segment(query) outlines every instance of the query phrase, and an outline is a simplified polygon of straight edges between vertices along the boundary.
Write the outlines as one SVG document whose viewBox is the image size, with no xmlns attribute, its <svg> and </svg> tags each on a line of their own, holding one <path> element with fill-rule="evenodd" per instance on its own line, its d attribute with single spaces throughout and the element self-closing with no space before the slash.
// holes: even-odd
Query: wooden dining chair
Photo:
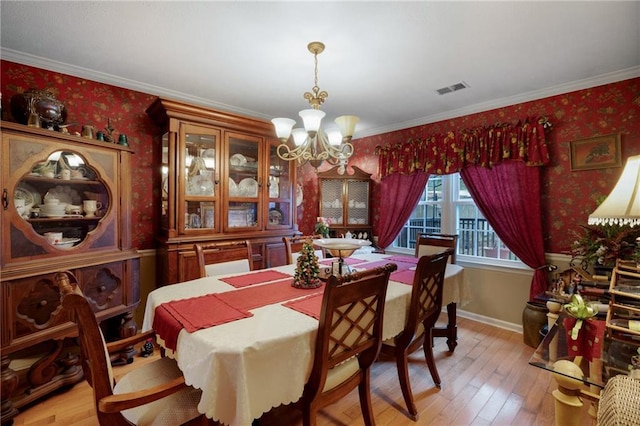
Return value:
<svg viewBox="0 0 640 426">
<path fill-rule="evenodd" d="M 196 410 L 200 400 L 201 391 L 186 385 L 184 378 L 175 361 L 168 358 L 161 358 L 132 370 L 115 382 L 109 358 L 109 353 L 116 353 L 126 347 L 155 337 L 152 330 L 119 341 L 106 344 L 91 305 L 84 296 L 72 272 L 65 271 L 55 274 L 55 283 L 60 292 L 62 309 L 70 312 L 69 317 L 77 324 L 81 363 L 85 377 L 93 390 L 94 400 L 98 423 L 103 426 L 149 424 L 186 424 L 190 425 L 207 424 L 208 420 Z"/>
<path fill-rule="evenodd" d="M 287 264 L 295 264 L 299 253 L 300 252 L 305 241 L 310 240 L 319 239 L 323 237 L 320 235 L 310 235 L 306 236 L 281 237 L 284 244 Z M 323 252 L 321 248 L 316 248 L 314 251 L 320 260 L 323 258 Z"/>
<path fill-rule="evenodd" d="M 431 255 L 442 252 L 449 248 L 453 248 L 453 252 L 449 258 L 449 263 L 456 264 L 456 257 L 458 234 L 422 233 L 417 235 L 415 254 L 418 258 L 425 255 Z M 446 310 L 447 310 L 448 322 L 446 326 L 434 327 L 432 331 L 432 337 L 446 337 L 448 347 L 450 352 L 454 352 L 457 342 L 457 305 L 455 302 L 447 303 Z"/>
<path fill-rule="evenodd" d="M 248 272 L 253 270 L 252 250 L 250 240 L 242 240 L 240 241 L 230 241 L 198 244 L 194 244 L 194 249 L 196 253 L 197 265 L 199 272 L 199 277 L 213 276 L 223 274 Z"/>
<path fill-rule="evenodd" d="M 324 291 L 315 346 L 313 366 L 301 399 L 303 411 L 303 426 L 315 426 L 317 414 L 320 409 L 335 402 L 358 386 L 360 403 L 365 425 L 375 425 L 370 394 L 370 367 L 375 362 L 380 350 L 386 291 L 390 273 L 398 267 L 391 263 L 384 266 L 343 276 L 329 276 Z"/>
<path fill-rule="evenodd" d="M 430 256 L 428 255 L 421 257 L 417 265 L 413 283 L 409 308 L 404 328 L 398 335 L 382 342 L 381 353 L 395 357 L 402 393 L 411 419 L 417 420 L 418 414 L 413 398 L 410 384 L 408 368 L 408 356 L 422 346 L 426 361 L 432 377 L 437 387 L 440 388 L 441 382 L 435 363 L 432 346 L 432 330 L 437 320 L 441 310 L 445 271 L 448 259 L 452 254 L 453 249 L 448 249 L 444 252 Z"/>
<path fill-rule="evenodd" d="M 456 263 L 456 254 L 458 235 L 454 234 L 426 233 L 421 233 L 417 235 L 415 250 L 415 256 L 418 258 L 425 255 L 431 255 L 444 251 L 448 248 L 453 248 L 454 250 L 449 259 L 450 263 Z"/>
</svg>

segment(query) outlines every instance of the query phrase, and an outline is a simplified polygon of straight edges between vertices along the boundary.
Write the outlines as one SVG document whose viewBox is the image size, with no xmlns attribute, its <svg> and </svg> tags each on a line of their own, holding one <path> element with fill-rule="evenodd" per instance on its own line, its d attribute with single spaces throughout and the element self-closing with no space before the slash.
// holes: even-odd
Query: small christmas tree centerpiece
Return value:
<svg viewBox="0 0 640 426">
<path fill-rule="evenodd" d="M 319 287 L 322 284 L 319 278 L 320 266 L 319 268 L 318 258 L 315 253 L 311 240 L 308 240 L 303 243 L 303 246 L 297 259 L 297 263 L 295 273 L 293 279 L 292 286 L 298 288 L 311 289 Z"/>
</svg>

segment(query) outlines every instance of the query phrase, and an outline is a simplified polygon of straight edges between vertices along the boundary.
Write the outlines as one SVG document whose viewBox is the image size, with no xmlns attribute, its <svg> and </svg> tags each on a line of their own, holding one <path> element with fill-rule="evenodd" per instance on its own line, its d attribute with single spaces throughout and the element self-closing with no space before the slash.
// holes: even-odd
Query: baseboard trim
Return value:
<svg viewBox="0 0 640 426">
<path fill-rule="evenodd" d="M 461 317 L 482 323 L 522 334 L 523 332 L 522 325 L 508 322 L 466 311 L 457 309 L 457 315 Z"/>
</svg>

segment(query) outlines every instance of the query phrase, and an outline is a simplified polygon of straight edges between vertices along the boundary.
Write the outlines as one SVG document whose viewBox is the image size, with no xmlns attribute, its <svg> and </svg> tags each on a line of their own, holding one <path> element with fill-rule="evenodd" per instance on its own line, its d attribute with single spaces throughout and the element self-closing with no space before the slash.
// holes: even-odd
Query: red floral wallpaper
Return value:
<svg viewBox="0 0 640 426">
<path fill-rule="evenodd" d="M 623 81 L 451 119 L 360 139 L 354 141 L 355 153 L 348 163 L 357 166 L 370 173 L 375 181 L 373 192 L 373 206 L 377 205 L 379 181 L 377 158 L 374 154 L 375 147 L 404 142 L 411 138 L 420 137 L 505 122 L 515 122 L 530 116 L 547 116 L 553 125 L 546 135 L 551 162 L 543 170 L 543 224 L 546 253 L 567 253 L 573 240 L 572 231 L 577 230 L 579 225 L 586 225 L 588 216 L 596 207 L 598 199 L 608 194 L 615 184 L 623 168 L 575 171 L 570 171 L 570 141 L 601 135 L 621 133 L 622 158 L 640 154 L 640 77 Z M 304 182 L 305 197 L 310 193 L 312 200 L 305 199 L 304 208 L 298 218 L 299 227 L 305 234 L 313 229 L 318 209 L 315 174 L 310 166 L 305 166 L 301 174 Z M 374 209 L 374 235 L 380 213 Z"/>
<path fill-rule="evenodd" d="M 30 88 L 45 89 L 51 92 L 64 104 L 67 111 L 67 123 L 78 123 L 69 127 L 70 132 L 80 132 L 82 125 L 91 124 L 98 130 L 104 129 L 109 118 L 117 141 L 118 134 L 126 134 L 129 145 L 135 150 L 132 188 L 133 246 L 141 249 L 154 248 L 153 213 L 158 210 L 153 206 L 152 163 L 152 137 L 154 130 L 154 125 L 145 112 L 155 96 L 41 69 L 5 61 L 0 61 L 1 70 L 2 120 L 14 121 L 10 111 L 10 100 L 13 95 L 24 92 Z"/>
<path fill-rule="evenodd" d="M 438 122 L 360 139 L 354 141 L 355 153 L 348 163 L 373 174 L 374 182 L 373 194 L 375 207 L 378 194 L 378 159 L 374 154 L 375 146 L 401 142 L 413 137 L 422 137 L 448 131 L 513 121 L 533 115 L 548 116 L 554 127 L 547 133 L 551 163 L 543 172 L 543 215 L 546 251 L 558 253 L 568 250 L 572 240 L 571 231 L 581 224 L 586 224 L 587 216 L 595 208 L 597 199 L 607 194 L 615 183 L 622 169 L 616 168 L 570 172 L 569 141 L 618 132 L 622 135 L 622 150 L 623 158 L 640 153 L 640 78 L 624 81 Z M 98 129 L 104 128 L 110 118 L 116 134 L 123 133 L 127 135 L 129 143 L 136 153 L 133 175 L 133 244 L 141 249 L 154 248 L 154 215 L 158 210 L 154 204 L 152 177 L 154 125 L 144 112 L 156 96 L 6 61 L 0 61 L 1 73 L 0 89 L 2 94 L 2 119 L 12 121 L 9 105 L 12 96 L 30 88 L 47 89 L 54 93 L 68 110 L 67 123 L 78 123 L 70 131 L 79 131 L 82 124 L 92 124 Z M 299 228 L 304 234 L 312 233 L 318 211 L 317 179 L 313 168 L 306 166 L 299 173 L 298 182 L 303 185 L 304 202 L 298 209 Z M 378 214 L 374 207 L 374 231 L 377 224 Z"/>
</svg>

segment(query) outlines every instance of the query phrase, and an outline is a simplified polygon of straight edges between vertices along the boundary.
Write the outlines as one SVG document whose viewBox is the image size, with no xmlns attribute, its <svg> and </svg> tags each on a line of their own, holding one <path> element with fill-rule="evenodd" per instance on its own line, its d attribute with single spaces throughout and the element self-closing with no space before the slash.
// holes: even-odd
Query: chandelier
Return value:
<svg viewBox="0 0 640 426">
<path fill-rule="evenodd" d="M 311 108 L 300 111 L 299 114 L 303 121 L 304 128 L 293 128 L 297 121 L 289 118 L 275 118 L 271 120 L 275 128 L 276 135 L 281 142 L 277 149 L 278 156 L 283 160 L 292 161 L 298 160 L 299 164 L 303 165 L 308 162 L 315 168 L 320 166 L 324 160 L 333 165 L 344 165 L 349 157 L 353 154 L 354 148 L 350 142 L 354 133 L 359 118 L 352 115 L 347 115 L 336 118 L 335 122 L 340 130 L 324 130 L 320 127 L 321 121 L 326 114 L 319 108 L 328 96 L 327 91 L 321 91 L 318 85 L 318 55 L 324 51 L 326 45 L 316 41 L 308 44 L 307 48 L 314 55 L 315 71 L 314 85 L 311 92 L 305 92 L 304 97 L 309 103 Z M 293 149 L 288 143 L 291 135 L 293 139 Z"/>
</svg>

